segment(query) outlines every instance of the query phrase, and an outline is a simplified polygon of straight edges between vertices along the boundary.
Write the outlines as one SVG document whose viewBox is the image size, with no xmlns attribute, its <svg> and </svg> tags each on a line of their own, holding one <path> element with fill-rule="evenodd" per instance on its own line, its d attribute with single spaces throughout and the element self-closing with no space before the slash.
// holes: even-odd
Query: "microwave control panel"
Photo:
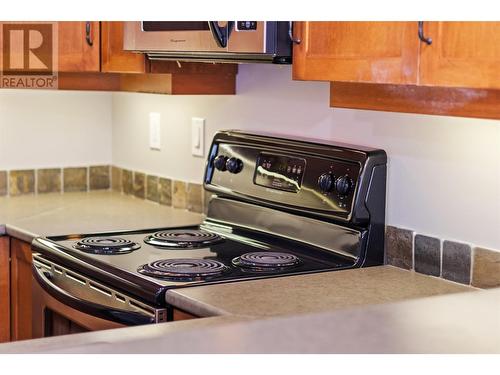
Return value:
<svg viewBox="0 0 500 375">
<path fill-rule="evenodd" d="M 236 21 L 236 31 L 253 31 L 257 30 L 257 21 Z"/>
</svg>

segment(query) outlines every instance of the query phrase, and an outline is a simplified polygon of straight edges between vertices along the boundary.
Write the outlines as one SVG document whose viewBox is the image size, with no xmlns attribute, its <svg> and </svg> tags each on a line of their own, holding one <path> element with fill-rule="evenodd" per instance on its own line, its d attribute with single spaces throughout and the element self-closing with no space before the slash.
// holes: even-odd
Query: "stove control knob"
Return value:
<svg viewBox="0 0 500 375">
<path fill-rule="evenodd" d="M 226 163 L 228 158 L 227 157 L 223 155 L 219 155 L 214 159 L 213 163 L 216 169 L 220 171 L 225 171 L 226 169 Z"/>
<path fill-rule="evenodd" d="M 235 174 L 239 173 L 242 169 L 243 167 L 243 163 L 240 159 L 233 157 L 232 157 L 228 159 L 226 163 L 226 167 L 229 172 Z"/>
<path fill-rule="evenodd" d="M 338 178 L 335 183 L 335 188 L 339 195 L 345 196 L 347 195 L 351 192 L 353 185 L 352 180 L 346 175 Z"/>
<path fill-rule="evenodd" d="M 318 186 L 321 191 L 325 193 L 329 192 L 333 189 L 334 185 L 334 175 L 331 173 L 323 173 L 318 179 Z"/>
</svg>

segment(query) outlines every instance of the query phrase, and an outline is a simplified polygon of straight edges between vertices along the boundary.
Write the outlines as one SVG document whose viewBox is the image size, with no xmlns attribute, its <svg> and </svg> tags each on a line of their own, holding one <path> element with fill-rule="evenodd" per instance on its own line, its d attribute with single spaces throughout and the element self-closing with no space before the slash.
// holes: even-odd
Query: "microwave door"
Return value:
<svg viewBox="0 0 500 375">
<path fill-rule="evenodd" d="M 166 21 L 146 21 L 142 22 L 125 22 L 124 46 L 124 50 L 156 52 L 220 52 L 226 49 L 219 47 L 214 37 L 207 21 L 186 21 L 182 22 Z"/>
<path fill-rule="evenodd" d="M 235 21 L 232 32 L 228 40 L 228 44 L 227 48 L 229 53 L 253 54 L 257 55 L 266 53 L 266 43 L 267 37 L 272 37 L 272 35 L 266 35 L 274 30 L 267 30 L 267 22 L 259 21 Z"/>
</svg>

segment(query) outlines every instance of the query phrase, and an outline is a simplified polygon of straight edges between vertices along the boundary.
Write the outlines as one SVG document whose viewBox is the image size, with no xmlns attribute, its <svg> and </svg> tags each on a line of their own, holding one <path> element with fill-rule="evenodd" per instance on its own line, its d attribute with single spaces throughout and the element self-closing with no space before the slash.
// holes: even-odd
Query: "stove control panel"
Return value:
<svg viewBox="0 0 500 375">
<path fill-rule="evenodd" d="M 316 156 L 293 153 L 286 150 L 264 150 L 240 145 L 220 144 L 209 162 L 211 168 L 210 185 L 233 193 L 286 205 L 323 211 L 332 211 L 346 214 L 350 212 L 360 171 L 360 164 L 341 160 L 321 158 Z"/>
<path fill-rule="evenodd" d="M 298 140 L 278 139 L 233 132 L 221 132 L 215 135 L 207 162 L 204 185 L 206 189 L 223 196 L 227 196 L 249 202 L 265 204 L 269 206 L 278 206 L 302 212 L 307 211 L 318 215 L 350 220 L 356 207 L 359 222 L 370 218 L 364 203 L 371 187 L 371 168 L 386 161 L 386 154 L 381 150 L 363 149 L 359 150 L 338 144 L 315 144 Z M 384 186 L 378 189 L 385 192 L 385 179 Z M 368 174 L 364 173 L 368 164 Z"/>
<path fill-rule="evenodd" d="M 302 158 L 293 157 L 268 153 L 260 153 L 257 157 L 253 180 L 254 184 L 269 188 L 296 193 L 300 191 L 304 174 L 306 167 L 306 160 Z"/>
</svg>

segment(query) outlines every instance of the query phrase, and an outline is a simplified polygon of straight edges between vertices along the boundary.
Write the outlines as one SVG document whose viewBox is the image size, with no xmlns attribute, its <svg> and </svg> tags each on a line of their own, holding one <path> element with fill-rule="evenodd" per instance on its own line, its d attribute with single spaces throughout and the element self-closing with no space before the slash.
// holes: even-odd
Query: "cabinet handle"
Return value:
<svg viewBox="0 0 500 375">
<path fill-rule="evenodd" d="M 423 26 L 424 22 L 422 21 L 418 21 L 418 36 L 421 41 L 426 43 L 427 45 L 431 45 L 432 43 L 432 38 L 428 37 L 427 38 L 424 34 Z"/>
<path fill-rule="evenodd" d="M 301 39 L 293 37 L 293 31 L 292 33 L 293 22 L 291 21 L 289 21 L 289 26 L 288 35 L 292 43 L 299 44 L 301 43 Z"/>
<path fill-rule="evenodd" d="M 85 36 L 87 44 L 90 46 L 93 46 L 93 41 L 91 33 L 91 27 L 92 23 L 90 21 L 86 21 L 85 30 L 85 32 L 86 36 Z"/>
</svg>

